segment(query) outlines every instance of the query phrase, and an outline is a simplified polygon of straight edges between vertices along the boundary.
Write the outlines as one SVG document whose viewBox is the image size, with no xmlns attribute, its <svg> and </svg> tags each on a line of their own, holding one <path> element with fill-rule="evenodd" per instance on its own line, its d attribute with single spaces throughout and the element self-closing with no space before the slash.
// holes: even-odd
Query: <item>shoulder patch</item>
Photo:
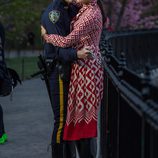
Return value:
<svg viewBox="0 0 158 158">
<path fill-rule="evenodd" d="M 59 20 L 60 16 L 60 12 L 57 10 L 51 10 L 53 11 L 49 12 L 49 17 L 50 21 L 54 24 Z"/>
</svg>

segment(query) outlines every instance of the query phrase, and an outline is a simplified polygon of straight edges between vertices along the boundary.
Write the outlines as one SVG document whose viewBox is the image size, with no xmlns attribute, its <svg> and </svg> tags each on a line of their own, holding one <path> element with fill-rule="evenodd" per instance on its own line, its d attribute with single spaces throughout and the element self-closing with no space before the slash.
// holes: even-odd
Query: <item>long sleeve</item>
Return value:
<svg viewBox="0 0 158 158">
<path fill-rule="evenodd" d="M 59 48 L 58 59 L 63 63 L 67 63 L 72 62 L 76 60 L 77 60 L 77 53 L 76 49 L 72 48 Z"/>
<path fill-rule="evenodd" d="M 95 25 L 95 20 L 97 19 L 93 18 L 93 17 L 91 13 L 89 11 L 89 14 L 85 14 L 83 18 L 81 19 L 79 24 L 77 24 L 69 35 L 64 37 L 63 36 L 51 34 L 49 35 L 46 34 L 44 37 L 44 38 L 48 44 L 49 43 L 50 43 L 56 46 L 63 47 L 69 47 L 80 41 L 80 38 L 86 34 L 87 34 L 97 29 L 97 25 Z"/>
</svg>

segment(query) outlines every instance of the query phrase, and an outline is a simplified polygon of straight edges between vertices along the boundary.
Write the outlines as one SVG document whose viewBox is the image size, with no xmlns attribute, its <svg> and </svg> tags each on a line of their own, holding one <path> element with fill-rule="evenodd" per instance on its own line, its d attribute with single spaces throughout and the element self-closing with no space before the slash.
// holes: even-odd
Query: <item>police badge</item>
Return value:
<svg viewBox="0 0 158 158">
<path fill-rule="evenodd" d="M 49 14 L 49 18 L 52 23 L 54 24 L 59 20 L 60 16 L 60 12 L 56 10 L 52 10 Z"/>
</svg>

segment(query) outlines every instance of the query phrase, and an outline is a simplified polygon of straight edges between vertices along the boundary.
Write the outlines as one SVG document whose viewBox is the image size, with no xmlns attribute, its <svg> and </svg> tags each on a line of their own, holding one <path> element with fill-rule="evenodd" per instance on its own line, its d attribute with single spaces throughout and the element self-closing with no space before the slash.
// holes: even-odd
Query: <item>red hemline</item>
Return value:
<svg viewBox="0 0 158 158">
<path fill-rule="evenodd" d="M 68 125 L 65 125 L 63 139 L 66 140 L 72 141 L 74 140 L 78 140 L 86 138 L 92 138 L 97 137 L 97 122 L 94 120 L 92 120 L 88 125 L 85 121 L 81 121 L 79 124 L 78 122 L 75 126 L 72 122 L 71 124 L 67 126 Z"/>
</svg>

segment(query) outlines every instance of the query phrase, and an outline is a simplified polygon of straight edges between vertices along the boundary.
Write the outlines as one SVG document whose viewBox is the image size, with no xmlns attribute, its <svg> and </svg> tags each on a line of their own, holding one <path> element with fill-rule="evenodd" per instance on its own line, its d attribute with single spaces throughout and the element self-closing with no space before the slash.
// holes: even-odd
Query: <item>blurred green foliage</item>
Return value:
<svg viewBox="0 0 158 158">
<path fill-rule="evenodd" d="M 14 58 L 6 59 L 7 67 L 11 68 L 17 71 L 17 72 L 22 80 L 29 79 L 30 79 L 31 75 L 37 72 L 38 71 L 39 71 L 38 67 L 37 66 L 37 62 L 38 58 L 36 57 L 16 57 L 18 58 Z"/>
<path fill-rule="evenodd" d="M 6 40 L 7 48 L 14 49 L 14 48 L 17 49 L 26 48 L 26 50 L 28 46 L 27 39 L 27 33 L 29 32 L 33 32 L 35 35 L 35 46 L 37 49 L 40 48 L 40 20 L 41 14 L 44 9 L 48 4 L 51 0 L 46 1 L 44 0 L 7 0 L 3 1 L 1 0 L 0 3 L 0 20 L 1 22 L 4 26 L 6 30 Z"/>
</svg>

